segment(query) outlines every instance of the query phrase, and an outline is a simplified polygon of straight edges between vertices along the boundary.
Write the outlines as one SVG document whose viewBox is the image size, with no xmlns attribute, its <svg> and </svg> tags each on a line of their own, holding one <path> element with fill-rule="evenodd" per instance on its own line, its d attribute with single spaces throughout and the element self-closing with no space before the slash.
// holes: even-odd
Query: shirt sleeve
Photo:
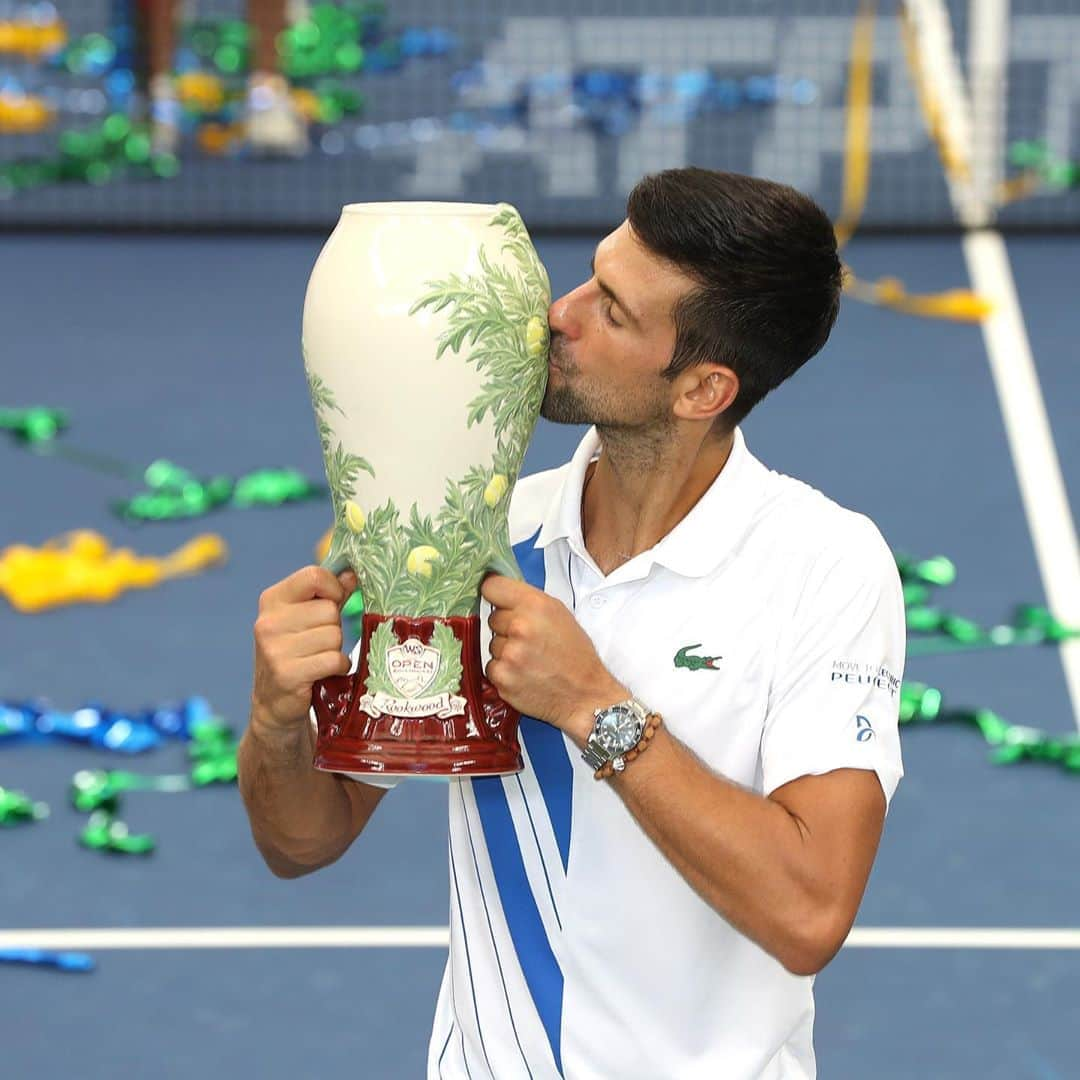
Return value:
<svg viewBox="0 0 1080 1080">
<path fill-rule="evenodd" d="M 877 773 L 888 805 L 903 773 L 898 724 L 901 681 L 905 656 L 906 629 L 903 593 L 894 559 L 876 527 L 867 518 L 858 518 L 859 525 L 838 552 L 834 549 L 808 573 L 802 595 L 780 641 L 762 740 L 763 787 L 765 795 L 803 775 L 819 775 L 841 768 L 867 769 Z"/>
</svg>

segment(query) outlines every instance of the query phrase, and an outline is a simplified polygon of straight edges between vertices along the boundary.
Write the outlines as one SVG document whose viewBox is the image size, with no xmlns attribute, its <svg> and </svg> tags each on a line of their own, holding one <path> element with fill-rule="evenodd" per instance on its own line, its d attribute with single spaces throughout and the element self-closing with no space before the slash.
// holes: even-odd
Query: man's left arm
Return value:
<svg viewBox="0 0 1080 1080">
<path fill-rule="evenodd" d="M 837 574 L 822 570 L 817 581 L 809 581 L 800 617 L 793 619 L 783 643 L 762 742 L 765 795 L 751 791 L 716 774 L 662 724 L 648 745 L 611 783 L 642 828 L 682 876 L 715 910 L 794 973 L 809 975 L 824 967 L 843 943 L 855 919 L 880 840 L 887 804 L 900 774 L 896 716 L 904 644 L 903 601 L 891 556 L 879 537 L 871 546 L 870 570 L 849 592 L 837 587 Z M 492 575 L 481 590 L 494 609 L 488 621 L 494 635 L 487 674 L 505 700 L 523 712 L 556 725 L 581 749 L 593 726 L 593 710 L 627 699 L 632 694 L 603 665 L 584 631 L 563 603 L 524 583 Z M 664 701 L 644 702 L 662 715 Z M 839 580 L 852 582 L 849 562 Z"/>
<path fill-rule="evenodd" d="M 765 797 L 716 775 L 662 726 L 643 755 L 609 780 L 645 832 L 692 887 L 733 926 L 781 962 L 792 974 L 809 975 L 820 971 L 840 948 L 854 921 L 879 843 L 885 816 L 885 798 L 876 773 L 850 768 L 797 778 Z"/>
</svg>

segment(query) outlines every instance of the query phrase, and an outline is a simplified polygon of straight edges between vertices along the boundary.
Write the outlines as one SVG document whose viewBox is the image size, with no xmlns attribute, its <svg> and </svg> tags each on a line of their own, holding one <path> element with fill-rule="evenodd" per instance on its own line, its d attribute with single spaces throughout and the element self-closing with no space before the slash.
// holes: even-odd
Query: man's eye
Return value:
<svg viewBox="0 0 1080 1080">
<path fill-rule="evenodd" d="M 613 310 L 614 302 L 609 298 L 607 298 L 605 306 L 605 316 L 610 324 L 617 327 L 623 325 L 613 317 Z"/>
</svg>

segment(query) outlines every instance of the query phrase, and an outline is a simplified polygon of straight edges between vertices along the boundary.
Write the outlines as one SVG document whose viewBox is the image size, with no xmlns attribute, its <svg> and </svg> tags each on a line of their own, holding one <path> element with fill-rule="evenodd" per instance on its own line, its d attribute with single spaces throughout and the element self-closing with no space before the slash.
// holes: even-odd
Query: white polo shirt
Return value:
<svg viewBox="0 0 1080 1080">
<path fill-rule="evenodd" d="M 451 946 L 430 1041 L 428 1079 L 631 1080 L 803 1080 L 814 1076 L 812 978 L 792 975 L 703 901 L 660 853 L 608 783 L 596 781 L 574 745 L 555 728 L 527 716 L 520 723 L 525 769 L 517 776 L 452 781 L 449 786 Z M 660 543 L 604 576 L 583 546 L 580 513 L 584 474 L 601 445 L 593 428 L 567 465 L 519 480 L 510 509 L 511 540 L 526 579 L 571 607 L 607 667 L 717 774 L 764 795 L 798 777 L 846 767 L 875 770 L 888 801 L 902 773 L 897 721 L 905 642 L 904 604 L 895 562 L 875 525 L 793 478 L 770 471 L 751 455 L 739 431 L 725 468 L 687 516 Z"/>
</svg>

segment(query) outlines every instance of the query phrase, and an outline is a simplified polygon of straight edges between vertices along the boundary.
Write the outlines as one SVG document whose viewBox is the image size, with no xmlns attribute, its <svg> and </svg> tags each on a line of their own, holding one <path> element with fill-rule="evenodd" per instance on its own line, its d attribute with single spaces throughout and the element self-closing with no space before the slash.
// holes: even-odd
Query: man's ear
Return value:
<svg viewBox="0 0 1080 1080">
<path fill-rule="evenodd" d="M 680 419 L 697 420 L 713 420 L 734 402 L 739 393 L 739 380 L 735 372 L 728 367 L 717 366 L 710 369 L 700 369 L 683 373 L 687 380 L 686 385 L 675 404 L 675 413 Z"/>
</svg>

